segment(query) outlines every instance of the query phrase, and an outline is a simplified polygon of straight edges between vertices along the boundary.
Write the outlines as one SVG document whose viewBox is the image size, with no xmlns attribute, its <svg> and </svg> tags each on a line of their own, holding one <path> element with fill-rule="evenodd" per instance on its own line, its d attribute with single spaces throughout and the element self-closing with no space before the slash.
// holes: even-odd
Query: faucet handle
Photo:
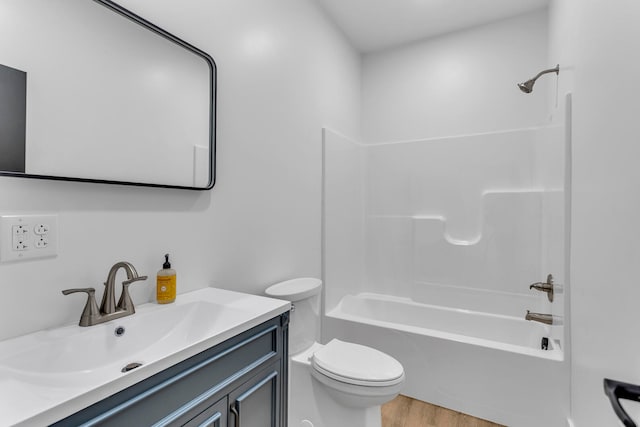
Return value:
<svg viewBox="0 0 640 427">
<path fill-rule="evenodd" d="M 74 293 L 84 292 L 89 293 L 95 293 L 95 288 L 73 288 L 69 289 L 62 290 L 63 295 L 68 295 Z"/>
<path fill-rule="evenodd" d="M 533 289 L 547 293 L 548 300 L 553 303 L 554 297 L 554 285 L 553 278 L 552 274 L 548 274 L 546 282 L 537 282 L 530 285 L 528 289 Z"/>
<path fill-rule="evenodd" d="M 79 326 L 90 326 L 94 320 L 100 317 L 100 311 L 95 299 L 95 288 L 74 288 L 68 289 L 62 291 L 63 295 L 68 295 L 74 293 L 83 292 L 87 293 L 87 301 L 84 308 L 79 322 Z"/>
<path fill-rule="evenodd" d="M 119 301 L 117 305 L 117 310 L 121 310 L 131 314 L 135 313 L 135 308 L 129 293 L 129 285 L 134 282 L 146 280 L 148 276 L 139 276 L 122 282 L 122 290 L 121 295 Z"/>
</svg>

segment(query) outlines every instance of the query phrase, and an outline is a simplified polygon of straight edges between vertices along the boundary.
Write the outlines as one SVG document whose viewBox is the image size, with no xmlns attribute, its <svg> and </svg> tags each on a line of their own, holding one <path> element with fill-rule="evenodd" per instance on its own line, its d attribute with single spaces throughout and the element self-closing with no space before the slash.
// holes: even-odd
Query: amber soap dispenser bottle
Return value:
<svg viewBox="0 0 640 427">
<path fill-rule="evenodd" d="M 157 272 L 157 302 L 160 304 L 165 304 L 174 302 L 176 298 L 176 271 L 172 269 L 169 260 L 169 254 L 165 254 L 165 261 L 162 269 Z"/>
</svg>

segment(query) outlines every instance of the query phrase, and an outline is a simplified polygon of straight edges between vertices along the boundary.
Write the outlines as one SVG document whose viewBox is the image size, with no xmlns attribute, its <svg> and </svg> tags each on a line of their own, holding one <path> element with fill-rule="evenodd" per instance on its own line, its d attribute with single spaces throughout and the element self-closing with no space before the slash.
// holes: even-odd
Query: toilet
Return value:
<svg viewBox="0 0 640 427">
<path fill-rule="evenodd" d="M 292 307 L 289 328 L 289 427 L 381 427 L 381 405 L 397 396 L 402 388 L 405 378 L 403 366 L 391 356 L 370 347 L 333 339 L 324 345 L 318 343 L 320 334 L 320 293 L 323 281 L 315 278 L 297 278 L 272 285 L 265 292 L 266 296 L 291 301 Z"/>
</svg>

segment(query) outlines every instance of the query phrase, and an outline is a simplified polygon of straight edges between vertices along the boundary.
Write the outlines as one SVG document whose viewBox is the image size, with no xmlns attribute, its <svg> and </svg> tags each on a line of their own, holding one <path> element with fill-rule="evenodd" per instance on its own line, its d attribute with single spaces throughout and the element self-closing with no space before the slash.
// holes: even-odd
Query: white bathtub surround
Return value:
<svg viewBox="0 0 640 427">
<path fill-rule="evenodd" d="M 346 136 L 325 128 L 323 132 L 323 206 L 324 212 L 322 220 L 323 236 L 323 266 L 324 282 L 333 284 L 332 289 L 350 289 L 355 292 L 364 291 L 363 282 L 365 263 L 365 222 L 363 213 L 365 208 L 365 158 L 367 147 Z M 323 306 L 333 307 L 340 301 L 341 294 L 334 292 L 329 294 L 325 285 L 323 289 Z M 326 218 L 340 218 L 335 221 Z M 326 249 L 329 244 L 332 250 Z"/>
<path fill-rule="evenodd" d="M 380 291 L 385 292 L 397 284 L 393 277 L 406 276 L 406 294 L 423 301 L 430 302 L 421 285 L 430 283 L 484 290 L 519 293 L 525 296 L 538 296 L 528 291 L 527 280 L 534 282 L 543 277 L 543 259 L 541 255 L 552 242 L 544 241 L 541 233 L 545 198 L 549 201 L 562 201 L 562 191 L 528 190 L 486 191 L 480 195 L 477 208 L 459 209 L 476 218 L 467 220 L 463 217 L 450 219 L 446 210 L 432 214 L 404 215 L 370 214 L 367 218 L 367 231 L 368 243 L 367 262 L 368 283 L 375 283 Z M 442 179 L 438 179 L 447 188 L 452 188 Z M 424 198 L 428 200 L 431 196 L 425 192 Z M 554 270 L 558 277 L 563 272 Z M 427 182 L 436 178 L 426 177 Z"/>
<path fill-rule="evenodd" d="M 362 145 L 325 130 L 324 268 L 327 284 L 323 336 L 349 340 L 366 345 L 376 345 L 398 359 L 407 370 L 407 395 L 502 424 L 532 427 L 565 425 L 568 412 L 569 367 L 566 355 L 565 304 L 565 130 L 563 125 L 402 142 Z M 545 281 L 551 273 L 557 286 L 553 304 L 545 294 L 528 288 L 531 283 Z M 527 310 L 554 315 L 554 326 L 523 320 Z M 542 338 L 548 338 L 548 350 L 541 350 Z"/>
<path fill-rule="evenodd" d="M 517 316 L 529 310 L 554 310 L 554 315 L 563 316 L 561 304 L 548 305 L 539 293 L 528 289 L 531 283 L 543 281 L 550 272 L 558 284 L 564 283 L 564 131 L 562 127 L 526 129 L 485 134 L 373 145 L 361 145 L 325 129 L 324 240 L 324 257 L 326 280 L 326 310 L 334 308 L 343 296 L 367 292 L 405 297 L 418 302 Z M 470 296 L 483 296 L 480 304 Z"/>
</svg>

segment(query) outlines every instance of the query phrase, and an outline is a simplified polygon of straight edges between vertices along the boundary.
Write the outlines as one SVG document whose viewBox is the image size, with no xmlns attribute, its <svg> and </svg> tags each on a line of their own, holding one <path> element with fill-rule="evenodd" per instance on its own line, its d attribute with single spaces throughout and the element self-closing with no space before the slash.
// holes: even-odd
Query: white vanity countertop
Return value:
<svg viewBox="0 0 640 427">
<path fill-rule="evenodd" d="M 176 303 L 164 305 L 149 303 L 136 307 L 136 314 L 91 327 L 67 326 L 41 331 L 0 342 L 0 426 L 39 426 L 54 423 L 140 381 L 289 310 L 291 304 L 286 301 L 214 288 L 206 288 L 177 296 Z M 124 374 L 120 370 L 130 362 L 143 362 L 141 366 Z M 116 338 L 115 329 L 121 326 L 125 328 L 125 334 Z"/>
</svg>

